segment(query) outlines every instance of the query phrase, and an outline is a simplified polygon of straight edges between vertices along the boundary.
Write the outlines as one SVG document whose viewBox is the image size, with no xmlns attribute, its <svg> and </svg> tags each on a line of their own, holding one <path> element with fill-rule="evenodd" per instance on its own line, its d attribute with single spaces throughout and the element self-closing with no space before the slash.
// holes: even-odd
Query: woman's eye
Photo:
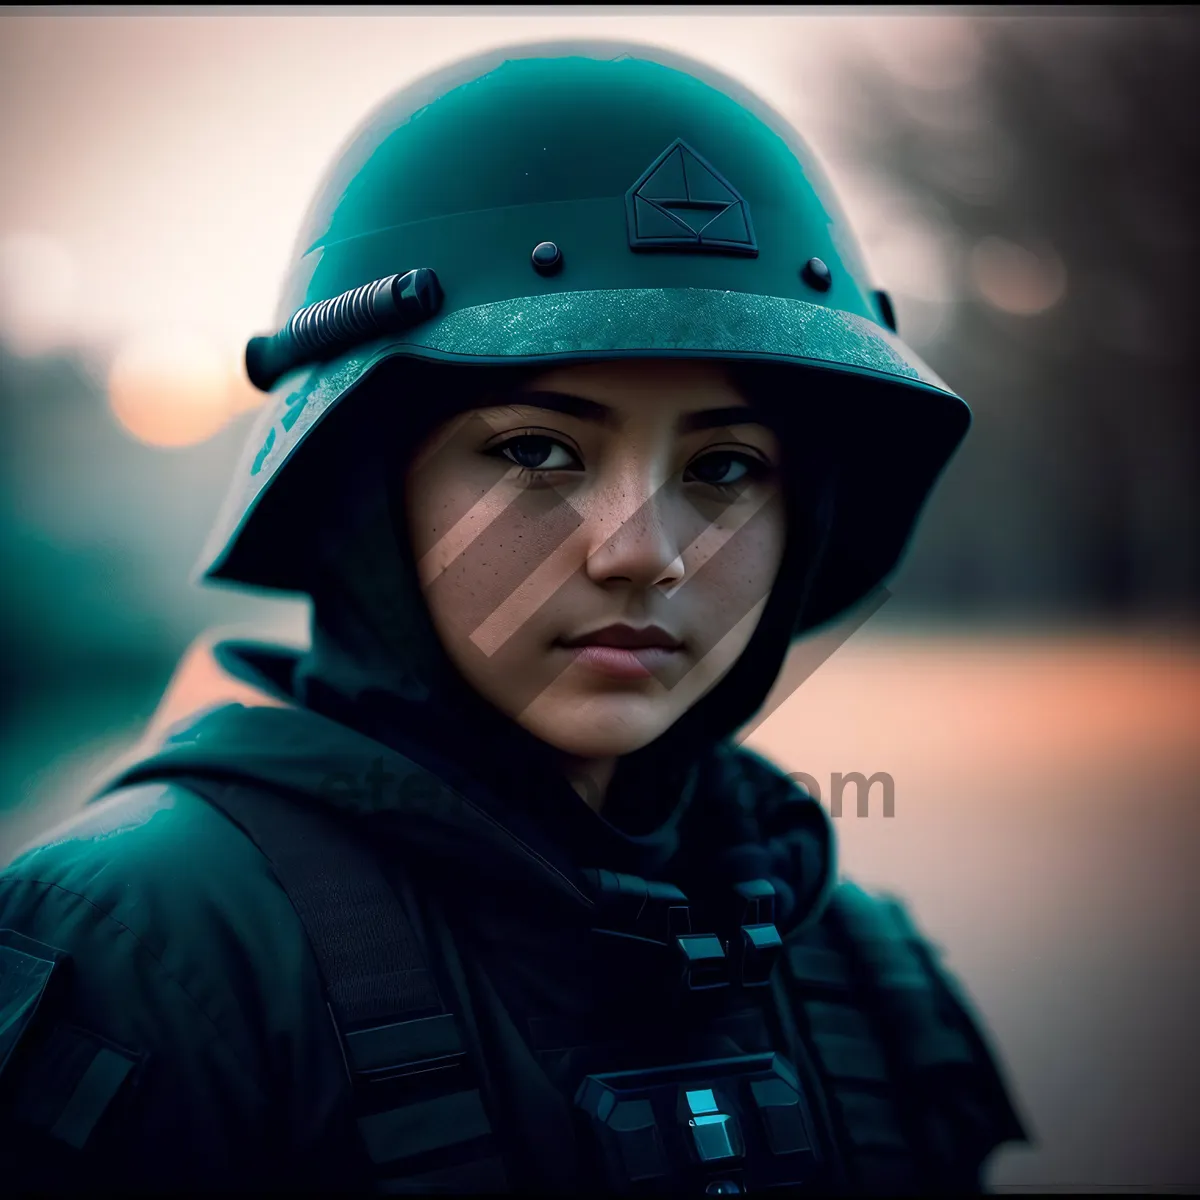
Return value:
<svg viewBox="0 0 1200 1200">
<path fill-rule="evenodd" d="M 516 465 L 526 470 L 547 471 L 566 469 L 573 465 L 574 457 L 562 444 L 548 437 L 539 435 L 523 435 L 507 442 L 496 448 L 496 452 L 503 455 Z M 556 454 L 561 457 L 555 459 Z"/>
<path fill-rule="evenodd" d="M 746 455 L 731 451 L 725 451 L 706 455 L 692 464 L 688 470 L 702 482 L 720 487 L 732 486 L 744 482 L 749 476 L 761 474 L 764 468 L 758 460 Z"/>
</svg>

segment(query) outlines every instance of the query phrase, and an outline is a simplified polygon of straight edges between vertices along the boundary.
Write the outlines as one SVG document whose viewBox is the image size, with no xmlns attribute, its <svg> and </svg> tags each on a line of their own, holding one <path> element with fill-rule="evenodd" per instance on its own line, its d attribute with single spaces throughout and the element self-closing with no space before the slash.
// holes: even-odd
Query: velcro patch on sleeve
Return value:
<svg viewBox="0 0 1200 1200">
<path fill-rule="evenodd" d="M 28 1057 L 22 1068 L 12 1106 L 15 1116 L 76 1150 L 83 1150 L 95 1128 L 139 1063 L 141 1056 L 84 1029 L 61 1023 L 54 1026 Z"/>
<path fill-rule="evenodd" d="M 4 1074 L 18 1046 L 27 1035 L 56 975 L 61 975 L 69 956 L 64 952 L 9 929 L 0 931 L 0 1077 Z"/>
</svg>

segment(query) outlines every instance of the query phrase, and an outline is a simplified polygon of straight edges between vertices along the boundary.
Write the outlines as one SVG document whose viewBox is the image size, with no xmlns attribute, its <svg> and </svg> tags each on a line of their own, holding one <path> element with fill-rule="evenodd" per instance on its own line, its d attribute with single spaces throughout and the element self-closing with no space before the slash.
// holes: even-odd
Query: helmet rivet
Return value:
<svg viewBox="0 0 1200 1200">
<path fill-rule="evenodd" d="M 888 292 L 877 288 L 872 294 L 876 302 L 885 325 L 894 333 L 898 333 L 897 319 L 892 301 Z"/>
<path fill-rule="evenodd" d="M 540 275 L 551 275 L 556 273 L 561 269 L 563 260 L 562 252 L 554 242 L 546 241 L 537 244 L 532 251 L 531 260 L 533 267 Z"/>
<path fill-rule="evenodd" d="M 808 285 L 819 291 L 828 291 L 832 282 L 831 272 L 826 264 L 820 258 L 814 257 L 809 259 L 802 269 L 801 276 Z"/>
</svg>

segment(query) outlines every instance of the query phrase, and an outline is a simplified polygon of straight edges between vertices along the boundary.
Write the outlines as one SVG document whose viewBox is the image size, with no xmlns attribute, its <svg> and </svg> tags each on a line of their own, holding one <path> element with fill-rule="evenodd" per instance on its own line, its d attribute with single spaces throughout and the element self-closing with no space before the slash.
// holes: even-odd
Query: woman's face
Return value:
<svg viewBox="0 0 1200 1200">
<path fill-rule="evenodd" d="M 782 559 L 785 536 L 779 443 L 717 363 L 689 360 L 626 360 L 551 368 L 505 394 L 481 395 L 478 407 L 440 426 L 416 451 L 406 481 L 406 512 L 422 590 L 441 643 L 460 673 L 487 701 L 541 739 L 573 757 L 606 758 L 632 753 L 660 736 L 728 672 L 754 633 Z"/>
</svg>

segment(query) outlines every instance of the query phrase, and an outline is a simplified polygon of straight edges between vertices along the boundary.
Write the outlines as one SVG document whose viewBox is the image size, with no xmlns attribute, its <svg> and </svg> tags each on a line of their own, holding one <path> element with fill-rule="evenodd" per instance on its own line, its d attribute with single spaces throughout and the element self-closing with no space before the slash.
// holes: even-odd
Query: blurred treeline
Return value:
<svg viewBox="0 0 1200 1200">
<path fill-rule="evenodd" d="M 883 615 L 978 621 L 1192 619 L 1200 596 L 1200 406 L 1196 402 L 1200 147 L 1197 130 L 1200 33 L 1191 11 L 1120 13 L 972 19 L 979 58 L 953 87 L 920 86 L 866 64 L 847 88 L 844 156 L 866 164 L 902 209 L 938 231 L 952 272 L 953 296 L 939 308 L 940 329 L 917 348 L 974 408 L 977 425 L 932 500 Z M 246 416 L 202 445 L 170 450 L 141 446 L 123 433 L 107 410 L 101 368 L 82 353 L 23 359 L 0 347 L 0 576 L 4 582 L 1 705 L 8 716 L 16 702 L 70 688 L 131 686 L 140 698 L 157 690 L 190 637 L 211 623 L 265 612 L 236 594 L 193 587 L 187 582 L 246 432 Z M 1003 259 L 1008 245 L 1026 248 L 1061 284 L 1062 297 L 1039 313 L 1008 311 L 988 300 L 1013 272 L 1020 301 L 1022 260 Z M 883 279 L 896 297 L 901 336 L 921 304 L 911 280 Z"/>
<path fill-rule="evenodd" d="M 51 699 L 65 720 L 69 707 L 94 692 L 102 710 L 111 707 L 114 730 L 145 714 L 181 652 L 196 634 L 214 622 L 254 620 L 266 609 L 263 602 L 223 591 L 193 587 L 189 578 L 247 432 L 244 418 L 205 442 L 178 450 L 149 447 L 129 438 L 109 412 L 102 372 L 82 354 L 65 353 L 37 358 L 19 358 L 0 344 L 0 576 L 4 585 L 3 617 L 0 621 L 0 722 Z"/>
<path fill-rule="evenodd" d="M 1185 619 L 1194 617 L 1200 593 L 1200 44 L 1198 10 L 1182 6 L 1174 9 L 1073 10 L 971 21 L 972 68 L 948 86 L 896 84 L 885 71 L 862 72 L 844 130 L 849 155 L 880 173 L 897 206 L 939 231 L 957 298 L 926 358 L 970 403 L 977 421 L 928 510 L 888 610 L 1060 619 Z M 986 296 L 1020 302 L 1024 293 L 1060 287 L 1062 299 L 1033 316 L 1004 311 Z M 890 279 L 905 336 L 905 279 Z"/>
</svg>

